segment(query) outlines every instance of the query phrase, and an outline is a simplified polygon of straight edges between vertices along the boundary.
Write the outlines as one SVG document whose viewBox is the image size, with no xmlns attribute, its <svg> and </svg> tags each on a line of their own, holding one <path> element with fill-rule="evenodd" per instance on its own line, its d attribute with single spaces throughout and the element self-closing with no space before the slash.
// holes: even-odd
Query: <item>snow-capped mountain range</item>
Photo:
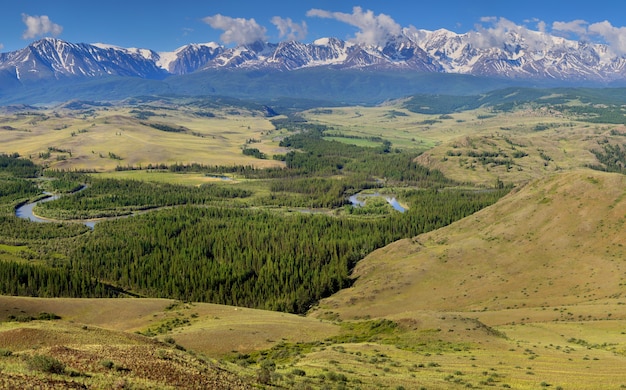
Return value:
<svg viewBox="0 0 626 390">
<path fill-rule="evenodd" d="M 391 38 L 382 46 L 367 46 L 334 38 L 323 38 L 310 43 L 287 41 L 276 44 L 262 42 L 231 48 L 214 43 L 186 45 L 172 52 L 158 52 L 148 49 L 123 48 L 105 44 L 77 44 L 51 38 L 40 39 L 21 50 L 0 54 L 0 71 L 20 81 L 73 77 L 89 77 L 110 75 L 139 77 L 149 79 L 161 79 L 171 75 L 182 75 L 209 69 L 230 69 L 234 68 L 288 70 L 315 67 L 331 67 L 337 69 L 413 70 L 419 72 L 459 73 L 480 76 L 520 79 L 545 79 L 571 81 L 581 80 L 606 83 L 626 79 L 626 55 L 613 55 L 606 45 L 573 41 L 543 33 L 530 37 L 511 32 L 498 44 L 486 45 L 478 42 L 476 33 L 457 34 L 446 30 L 429 31 L 413 30 Z"/>
<path fill-rule="evenodd" d="M 477 32 L 458 34 L 445 30 L 429 31 L 406 28 L 401 35 L 389 37 L 384 44 L 373 46 L 332 38 L 319 39 L 310 43 L 287 41 L 277 43 L 257 42 L 236 47 L 228 47 L 215 43 L 185 45 L 172 52 L 158 52 L 149 49 L 123 48 L 106 44 L 71 43 L 53 38 L 40 39 L 20 50 L 0 54 L 0 102 L 38 102 L 70 98 L 78 96 L 93 98 L 120 98 L 142 94 L 174 93 L 179 94 L 223 94 L 241 97 L 297 97 L 319 99 L 365 100 L 376 101 L 419 93 L 474 93 L 505 85 L 626 86 L 626 55 L 613 53 L 610 47 L 604 44 L 574 41 L 539 32 L 523 33 L 511 31 L 498 39 L 482 36 Z M 243 70 L 243 72 L 225 72 L 225 70 Z M 42 90 L 40 82 L 45 82 L 47 87 Z"/>
</svg>

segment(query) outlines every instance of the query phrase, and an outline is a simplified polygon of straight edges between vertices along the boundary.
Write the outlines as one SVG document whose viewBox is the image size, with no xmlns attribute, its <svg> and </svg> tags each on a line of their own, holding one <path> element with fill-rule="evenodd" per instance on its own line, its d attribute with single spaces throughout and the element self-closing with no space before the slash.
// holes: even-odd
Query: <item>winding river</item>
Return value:
<svg viewBox="0 0 626 390">
<path fill-rule="evenodd" d="M 23 204 L 15 209 L 15 215 L 20 218 L 27 219 L 33 222 L 43 223 L 48 222 L 78 222 L 76 221 L 64 221 L 42 218 L 35 215 L 33 211 L 35 206 L 40 203 L 52 201 L 57 199 L 61 196 L 48 193 L 44 193 L 49 196 L 37 201 Z M 349 197 L 349 201 L 356 207 L 364 207 L 366 202 L 363 198 L 372 197 L 382 197 L 396 210 L 400 212 L 405 212 L 406 210 L 397 200 L 395 197 L 384 195 L 377 193 L 369 194 L 359 193 Z M 80 220 L 80 222 L 92 229 L 94 229 L 96 223 L 109 218 L 102 218 L 104 219 Z M 79 191 L 85 190 L 86 186 L 83 186 Z M 120 217 L 111 217 L 115 219 Z"/>
<path fill-rule="evenodd" d="M 15 215 L 20 218 L 27 219 L 33 222 L 43 223 L 48 222 L 75 222 L 73 221 L 63 221 L 52 219 L 47 219 L 36 216 L 33 211 L 35 206 L 40 203 L 52 201 L 58 199 L 61 195 L 53 195 L 49 193 L 44 193 L 49 196 L 34 202 L 24 204 L 20 206 L 15 209 Z M 92 229 L 94 228 L 98 220 L 81 220 L 80 222 Z M 83 186 L 79 191 L 81 191 L 87 187 Z"/>
</svg>

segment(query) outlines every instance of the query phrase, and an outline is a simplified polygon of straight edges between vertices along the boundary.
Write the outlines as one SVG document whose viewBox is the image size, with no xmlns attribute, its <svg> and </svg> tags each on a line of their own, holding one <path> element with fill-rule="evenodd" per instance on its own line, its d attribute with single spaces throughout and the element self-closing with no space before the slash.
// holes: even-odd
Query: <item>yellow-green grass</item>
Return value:
<svg viewBox="0 0 626 390">
<path fill-rule="evenodd" d="M 181 318 L 188 318 L 191 322 L 185 326 L 177 327 L 167 334 L 173 336 L 176 342 L 188 348 L 216 357 L 238 353 L 247 353 L 268 349 L 279 343 L 309 343 L 335 336 L 339 333 L 339 327 L 329 322 L 291 314 L 219 305 L 203 304 L 194 303 L 176 311 L 175 315 Z"/>
<path fill-rule="evenodd" d="M 365 147 L 380 147 L 382 144 L 379 142 L 375 142 L 369 139 L 353 138 L 337 136 L 328 136 L 323 138 L 326 140 L 340 142 L 353 145 Z"/>
<path fill-rule="evenodd" d="M 251 383 L 228 371 L 228 365 L 198 357 L 180 350 L 175 346 L 130 333 L 118 332 L 60 321 L 53 322 L 37 321 L 17 326 L 13 323 L 3 324 L 0 328 L 0 368 L 2 372 L 0 379 L 0 388 L 86 388 L 101 389 L 124 388 L 156 388 L 160 389 L 227 388 L 238 389 L 251 388 Z"/>
<path fill-rule="evenodd" d="M 210 176 L 200 173 L 175 173 L 167 171 L 151 170 L 130 170 L 126 171 L 121 171 L 103 172 L 91 175 L 101 178 L 110 178 L 122 180 L 134 180 L 159 183 L 167 183 L 192 186 L 199 186 L 199 185 L 212 183 L 233 184 L 239 182 L 234 179 L 226 179 L 215 176 Z"/>
<path fill-rule="evenodd" d="M 412 113 L 408 111 L 397 107 L 390 106 L 388 107 L 354 107 L 334 108 L 330 109 L 330 113 L 319 113 L 328 111 L 313 110 L 307 111 L 304 115 L 307 119 L 333 128 L 328 134 L 336 135 L 340 134 L 365 138 L 378 137 L 391 141 L 394 147 L 406 149 L 427 149 L 434 146 L 440 140 L 441 136 L 435 138 L 426 131 L 427 126 L 418 124 L 427 119 L 431 119 L 433 116 Z M 389 112 L 393 110 L 405 112 L 406 116 L 389 117 Z"/>
<path fill-rule="evenodd" d="M 571 120 L 555 114 L 548 113 L 542 110 L 530 111 L 520 111 L 513 113 L 500 113 L 496 115 L 485 109 L 478 109 L 444 115 L 430 115 L 411 112 L 396 105 L 374 107 L 350 107 L 334 108 L 328 113 L 322 113 L 318 110 L 311 110 L 304 113 L 305 117 L 312 121 L 331 126 L 330 134 L 342 133 L 346 135 L 357 136 L 365 138 L 380 137 L 391 141 L 395 147 L 423 149 L 455 141 L 461 137 L 478 133 L 490 134 L 494 132 L 513 131 L 533 128 L 538 124 L 560 123 L 569 124 Z M 400 112 L 404 115 L 389 115 L 393 112 Z"/>
<path fill-rule="evenodd" d="M 304 115 L 310 121 L 330 126 L 330 138 L 354 144 L 379 145 L 370 138 L 379 137 L 391 141 L 395 148 L 429 150 L 418 158 L 419 162 L 442 171 L 455 180 L 491 185 L 496 179 L 517 183 L 537 178 L 550 173 L 597 163 L 591 151 L 614 129 L 623 130 L 623 125 L 600 125 L 577 122 L 558 113 L 541 109 L 492 114 L 482 109 L 453 114 L 445 117 L 412 113 L 397 106 L 379 107 L 350 107 L 308 111 Z M 160 115 L 145 120 L 135 119 L 129 108 L 116 107 L 96 110 L 93 115 L 83 116 L 64 111 L 58 113 L 50 112 L 43 118 L 37 115 L 4 116 L 0 121 L 16 130 L 0 129 L 3 143 L 1 152 L 17 152 L 54 168 L 65 169 L 77 168 L 111 172 L 116 166 L 145 166 L 149 164 L 198 163 L 212 165 L 254 165 L 259 167 L 282 166 L 281 162 L 270 159 L 272 155 L 287 153 L 278 143 L 286 132 L 275 130 L 268 119 L 253 113 L 230 114 L 226 112 L 214 118 L 200 118 L 185 110 L 155 110 Z M 491 163 L 482 164 L 478 159 L 466 156 L 469 151 L 474 153 L 500 151 L 514 163 L 508 167 Z M 266 161 L 242 155 L 241 149 L 246 146 L 257 148 L 268 156 Z M 164 124 L 173 127 L 185 126 L 187 133 L 166 132 L 149 127 L 146 123 Z M 41 159 L 39 153 L 47 153 L 49 147 L 69 151 L 73 154 L 53 150 L 49 158 Z M 527 154 L 522 157 L 512 157 L 515 152 Z M 403 112 L 405 115 L 390 115 L 391 112 Z M 536 131 L 538 125 L 548 129 Z"/>
<path fill-rule="evenodd" d="M 622 260 L 625 256 L 623 227 L 626 213 L 626 176 L 583 169 L 550 176 L 527 185 L 504 198 L 494 205 L 445 228 L 392 244 L 371 254 L 358 264 L 354 272 L 357 281 L 353 287 L 342 291 L 322 303 L 322 307 L 339 307 L 347 318 L 365 314 L 377 317 L 410 310 L 482 310 L 579 304 L 626 293 Z"/>
<path fill-rule="evenodd" d="M 416 114 L 395 106 L 378 107 L 351 107 L 309 111 L 305 113 L 306 119 L 333 127 L 329 134 L 339 134 L 362 138 L 380 137 L 391 141 L 395 148 L 427 150 L 416 160 L 429 167 L 439 169 L 456 181 L 491 185 L 498 179 L 511 183 L 519 183 L 538 178 L 551 173 L 596 164 L 596 159 L 590 150 L 599 149 L 598 142 L 610 136 L 611 130 L 624 131 L 623 125 L 608 125 L 579 122 L 560 113 L 541 108 L 494 114 L 484 109 L 451 114 L 442 119 L 437 115 Z M 478 153 L 500 151 L 512 161 L 512 165 L 508 167 L 490 162 L 483 164 L 476 158 L 467 156 L 468 152 Z M 390 116 L 392 111 L 402 112 L 406 115 Z M 524 157 L 514 157 L 515 152 L 526 153 Z"/>
<path fill-rule="evenodd" d="M 18 254 L 24 252 L 31 252 L 31 251 L 27 246 L 21 245 L 14 245 L 0 244 L 0 252 L 8 253 L 13 255 Z"/>
<path fill-rule="evenodd" d="M 9 116 L 1 118 L 4 129 L 0 129 L 0 136 L 3 140 L 0 152 L 9 153 L 15 152 L 56 169 L 87 169 L 101 171 L 113 170 L 117 166 L 146 166 L 150 164 L 198 163 L 209 165 L 252 165 L 260 167 L 281 166 L 280 162 L 272 160 L 258 160 L 242 154 L 241 150 L 249 139 L 255 139 L 272 144 L 272 140 L 266 136 L 274 131 L 269 119 L 256 115 L 225 115 L 214 118 L 198 118 L 183 110 L 179 111 L 167 110 L 165 116 L 142 120 L 134 118 L 127 108 L 118 107 L 97 110 L 92 116 L 79 116 L 66 112 L 59 113 L 47 112 L 45 116 L 32 115 Z M 155 129 L 145 123 L 164 124 L 173 127 L 185 127 L 187 132 L 168 132 Z M 50 150 L 50 157 L 44 156 Z"/>
<path fill-rule="evenodd" d="M 33 262 L 28 258 L 34 257 L 35 253 L 32 249 L 25 245 L 12 245 L 0 244 L 0 261 L 15 262 L 22 262 L 20 263 Z"/>
<path fill-rule="evenodd" d="M 11 316 L 30 315 L 36 317 L 38 313 L 44 312 L 53 313 L 62 317 L 62 322 L 78 323 L 117 331 L 150 333 L 158 336 L 173 335 L 180 344 L 195 351 L 220 356 L 237 351 L 244 353 L 268 348 L 281 341 L 298 342 L 310 342 L 333 336 L 339 332 L 338 327 L 324 321 L 290 314 L 252 309 L 202 303 L 183 304 L 171 300 L 159 299 L 95 299 L 39 298 L 0 296 L 0 319 L 5 319 Z M 169 332 L 163 332 L 167 328 L 171 328 Z"/>
<path fill-rule="evenodd" d="M 345 345 L 340 352 L 331 348 L 308 355 L 296 365 L 311 375 L 326 375 L 330 372 L 343 374 L 352 382 L 357 382 L 361 388 L 396 388 L 400 386 L 407 388 L 447 389 L 452 388 L 503 388 L 526 389 L 550 388 L 579 389 L 618 388 L 625 383 L 626 377 L 620 368 L 624 362 L 623 358 L 610 353 L 588 352 L 579 348 L 557 349 L 555 345 L 507 341 L 502 342 L 484 341 L 480 348 L 439 353 L 420 352 L 410 353 L 388 345 L 365 344 Z"/>
</svg>

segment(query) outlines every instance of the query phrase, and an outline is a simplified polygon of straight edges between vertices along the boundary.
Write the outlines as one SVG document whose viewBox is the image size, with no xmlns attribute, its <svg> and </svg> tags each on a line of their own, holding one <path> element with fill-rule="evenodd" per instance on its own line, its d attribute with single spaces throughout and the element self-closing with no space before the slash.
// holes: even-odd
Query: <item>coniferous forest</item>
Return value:
<svg viewBox="0 0 626 390">
<path fill-rule="evenodd" d="M 48 171 L 15 154 L 0 156 L 0 293 L 35 296 L 98 297 L 121 296 L 159 297 L 228 304 L 298 313 L 304 313 L 318 300 L 350 285 L 350 272 L 357 262 L 372 251 L 399 239 L 410 237 L 447 225 L 493 203 L 507 192 L 509 188 L 468 188 L 449 180 L 440 172 L 427 169 L 414 162 L 418 151 L 394 150 L 382 139 L 380 147 L 361 147 L 323 139 L 326 127 L 283 121 L 274 125 L 293 131 L 280 145 L 292 151 L 274 158 L 285 160 L 286 168 L 256 169 L 250 167 L 162 166 L 158 168 L 175 172 L 196 171 L 211 175 L 229 172 L 246 179 L 246 185 L 225 182 L 197 187 L 130 180 L 104 179 L 88 173 Z M 42 187 L 63 194 L 56 200 L 36 205 L 37 214 L 55 220 L 51 223 L 37 223 L 18 218 L 13 213 L 17 206 L 42 195 Z M 370 201 L 363 207 L 353 206 L 347 198 L 364 190 L 391 191 L 408 209 L 404 212 L 397 211 L 384 201 Z M 60 222 L 88 218 L 103 218 L 93 230 L 77 222 Z"/>
</svg>

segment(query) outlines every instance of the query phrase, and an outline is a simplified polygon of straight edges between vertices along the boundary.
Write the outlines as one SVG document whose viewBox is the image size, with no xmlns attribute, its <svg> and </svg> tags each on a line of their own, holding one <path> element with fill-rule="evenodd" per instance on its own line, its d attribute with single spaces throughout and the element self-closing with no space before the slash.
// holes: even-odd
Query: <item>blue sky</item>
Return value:
<svg viewBox="0 0 626 390">
<path fill-rule="evenodd" d="M 2 4 L 0 15 L 0 53 L 17 50 L 44 36 L 54 36 L 70 42 L 105 43 L 126 47 L 149 48 L 158 51 L 170 51 L 189 43 L 220 42 L 232 46 L 258 36 L 272 42 L 293 38 L 305 42 L 328 36 L 374 42 L 377 37 L 395 29 L 409 27 L 431 30 L 445 28 L 460 33 L 481 29 L 497 34 L 515 27 L 546 31 L 558 35 L 605 42 L 622 47 L 621 53 L 626 52 L 626 5 L 614 0 L 577 1 L 523 0 L 518 1 L 494 0 L 402 0 L 314 0 L 265 1 L 251 0 L 108 0 L 102 1 L 80 0 L 14 0 Z"/>
</svg>

